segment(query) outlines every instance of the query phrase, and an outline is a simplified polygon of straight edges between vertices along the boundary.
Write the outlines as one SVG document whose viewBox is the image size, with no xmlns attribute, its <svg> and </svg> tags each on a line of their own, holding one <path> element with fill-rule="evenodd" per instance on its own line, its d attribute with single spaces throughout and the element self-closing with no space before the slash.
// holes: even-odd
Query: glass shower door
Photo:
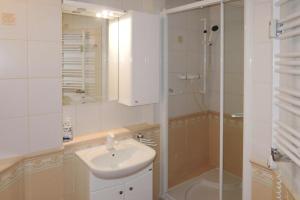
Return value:
<svg viewBox="0 0 300 200">
<path fill-rule="evenodd" d="M 242 0 L 232 1 L 224 3 L 224 71 L 223 110 L 224 111 L 223 118 L 223 200 L 242 200 L 242 187 L 243 155 L 243 100 L 244 64 L 243 55 L 244 57 L 244 17 L 244 8 Z"/>
<path fill-rule="evenodd" d="M 168 36 L 168 73 L 168 171 L 168 198 L 178 200 L 196 200 L 200 199 L 215 200 L 219 200 L 219 177 L 220 139 L 219 135 L 220 119 L 220 52 L 220 6 L 218 2 L 216 4 L 182 11 L 168 14 L 168 24 L 167 28 Z"/>
</svg>

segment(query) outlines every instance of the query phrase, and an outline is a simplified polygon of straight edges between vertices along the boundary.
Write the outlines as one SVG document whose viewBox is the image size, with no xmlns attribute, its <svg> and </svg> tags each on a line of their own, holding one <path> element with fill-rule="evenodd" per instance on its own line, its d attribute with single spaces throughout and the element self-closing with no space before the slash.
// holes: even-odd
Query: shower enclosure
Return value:
<svg viewBox="0 0 300 200">
<path fill-rule="evenodd" d="M 243 142 L 243 45 L 244 9 L 242 0 L 227 1 L 213 0 L 194 1 L 184 5 L 174 5 L 175 1 L 167 1 L 167 9 L 164 18 L 164 89 L 162 126 L 164 151 L 163 152 L 162 189 L 165 199 L 174 200 L 197 200 L 201 199 L 210 200 L 226 199 L 231 200 L 242 200 Z"/>
</svg>

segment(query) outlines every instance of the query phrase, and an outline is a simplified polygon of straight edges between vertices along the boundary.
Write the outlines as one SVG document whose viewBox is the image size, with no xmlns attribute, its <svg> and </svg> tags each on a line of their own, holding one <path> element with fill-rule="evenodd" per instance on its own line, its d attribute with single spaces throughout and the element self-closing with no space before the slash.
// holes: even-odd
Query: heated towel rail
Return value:
<svg viewBox="0 0 300 200">
<path fill-rule="evenodd" d="M 63 81 L 63 89 L 64 93 L 83 93 L 89 95 L 87 96 L 95 97 L 99 95 L 98 93 L 99 89 L 97 83 L 98 76 L 97 65 L 98 44 L 95 34 L 88 31 L 81 30 L 77 31 L 71 30 L 73 31 L 64 32 L 63 35 L 62 55 L 63 67 L 62 71 Z"/>
<path fill-rule="evenodd" d="M 273 132 L 272 153 L 276 152 L 284 155 L 277 158 L 290 158 L 284 160 L 289 160 L 300 166 L 300 1 L 296 0 L 275 0 L 273 6 L 273 12 L 274 18 L 270 23 L 270 34 L 273 39 L 273 109 L 273 123 L 272 128 Z M 274 154 L 272 158 L 276 158 Z"/>
</svg>

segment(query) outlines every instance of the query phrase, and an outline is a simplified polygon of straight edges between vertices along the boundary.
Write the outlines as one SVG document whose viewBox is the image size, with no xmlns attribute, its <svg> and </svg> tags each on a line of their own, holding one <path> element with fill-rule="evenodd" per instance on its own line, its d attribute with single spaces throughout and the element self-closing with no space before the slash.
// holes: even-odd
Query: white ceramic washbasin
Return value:
<svg viewBox="0 0 300 200">
<path fill-rule="evenodd" d="M 76 152 L 76 154 L 88 167 L 95 176 L 99 178 L 106 179 L 113 179 L 125 177 L 133 174 L 147 167 L 154 160 L 156 152 L 151 148 L 145 145 L 140 143 L 133 139 L 125 139 L 127 140 L 122 140 L 115 144 L 113 150 L 107 150 L 106 145 L 98 146 L 82 150 Z"/>
</svg>

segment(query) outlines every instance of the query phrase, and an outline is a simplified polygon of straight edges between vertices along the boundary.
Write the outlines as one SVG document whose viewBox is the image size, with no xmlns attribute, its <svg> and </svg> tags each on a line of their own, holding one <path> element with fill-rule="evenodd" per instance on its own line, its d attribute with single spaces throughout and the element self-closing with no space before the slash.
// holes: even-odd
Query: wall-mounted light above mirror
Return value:
<svg viewBox="0 0 300 200">
<path fill-rule="evenodd" d="M 118 18 L 123 15 L 125 14 L 124 11 L 117 9 L 105 6 L 97 5 L 83 2 L 77 1 L 68 0 L 64 0 L 63 2 L 63 6 L 62 8 L 64 13 L 74 14 L 79 15 L 94 17 L 108 19 L 113 19 Z"/>
</svg>

